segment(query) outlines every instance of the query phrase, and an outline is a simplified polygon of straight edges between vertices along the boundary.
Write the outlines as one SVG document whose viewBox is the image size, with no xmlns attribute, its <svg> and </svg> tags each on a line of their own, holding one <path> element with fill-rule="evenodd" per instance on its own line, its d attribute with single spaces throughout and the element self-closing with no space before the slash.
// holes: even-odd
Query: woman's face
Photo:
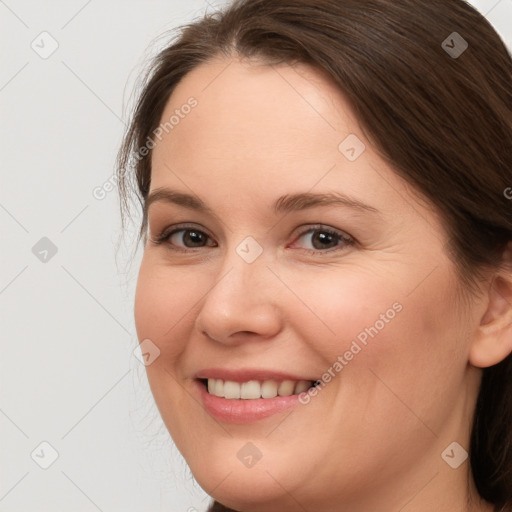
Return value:
<svg viewBox="0 0 512 512">
<path fill-rule="evenodd" d="M 468 466 L 465 456 L 480 373 L 468 364 L 469 343 L 483 310 L 475 303 L 463 309 L 454 267 L 445 250 L 447 238 L 439 218 L 387 164 L 363 134 L 345 99 L 324 76 L 305 66 L 269 66 L 220 59 L 192 70 L 175 89 L 162 117 L 162 128 L 153 138 L 151 189 L 148 204 L 149 237 L 139 273 L 135 309 L 138 338 L 158 347 L 160 354 L 147 368 L 149 382 L 162 418 L 200 485 L 220 501 L 240 510 L 339 510 L 341 503 L 348 503 L 347 510 L 407 510 L 423 510 L 421 503 L 449 503 L 464 496 Z M 276 398 L 229 398 L 243 392 L 246 397 L 300 392 L 314 381 L 321 381 L 313 391 Z M 208 394 L 203 379 L 211 378 L 210 389 L 228 399 Z M 172 232 L 160 245 L 151 240 Z M 454 450 L 442 453 L 455 441 Z"/>
</svg>

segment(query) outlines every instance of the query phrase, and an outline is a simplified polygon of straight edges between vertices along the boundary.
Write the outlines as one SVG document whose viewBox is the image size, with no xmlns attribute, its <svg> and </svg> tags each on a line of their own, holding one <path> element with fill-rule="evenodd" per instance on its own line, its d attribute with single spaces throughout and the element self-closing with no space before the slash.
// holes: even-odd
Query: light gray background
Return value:
<svg viewBox="0 0 512 512">
<path fill-rule="evenodd" d="M 101 201 L 92 192 L 112 178 L 114 160 L 131 103 L 132 86 L 147 59 L 159 49 L 161 34 L 227 2 L 223 0 L 88 0 L 0 0 L 0 170 L 1 174 L 0 197 L 0 323 L 1 343 L 0 366 L 0 510 L 6 512 L 156 511 L 189 512 L 206 510 L 209 499 L 191 477 L 185 463 L 174 447 L 154 405 L 143 366 L 132 352 L 138 346 L 133 319 L 133 301 L 140 251 L 128 265 L 136 226 L 131 227 L 115 258 L 120 228 L 117 190 L 110 191 Z M 512 0 L 475 0 L 471 2 L 487 17 L 512 49 Z M 31 249 L 45 236 L 58 248 L 56 254 L 40 252 L 46 248 Z M 51 48 L 52 40 L 40 34 L 46 30 L 59 46 L 47 59 L 39 55 Z M 59 455 L 47 470 L 39 467 L 52 461 L 52 449 L 41 442 L 47 441 Z"/>
</svg>

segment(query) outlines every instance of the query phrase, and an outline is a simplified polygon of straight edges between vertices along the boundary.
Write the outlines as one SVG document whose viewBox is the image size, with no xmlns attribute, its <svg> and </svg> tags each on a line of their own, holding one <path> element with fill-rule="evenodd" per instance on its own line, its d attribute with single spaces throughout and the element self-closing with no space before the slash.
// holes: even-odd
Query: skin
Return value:
<svg viewBox="0 0 512 512">
<path fill-rule="evenodd" d="M 393 172 L 362 132 L 346 100 L 326 76 L 305 65 L 275 67 L 233 58 L 220 58 L 193 69 L 174 90 L 161 119 L 165 121 L 192 96 L 199 102 L 153 149 L 151 191 L 166 187 L 201 198 L 214 213 L 205 213 L 167 202 L 154 202 L 148 210 L 149 240 L 145 247 L 136 290 L 135 317 L 139 340 L 150 339 L 160 350 L 160 356 L 146 368 L 150 385 L 162 418 L 201 487 L 227 506 L 246 512 L 311 511 L 487 511 L 493 508 L 476 495 L 468 459 L 454 470 L 440 456 L 454 440 L 468 450 L 471 421 L 483 367 L 498 363 L 510 352 L 510 277 L 491 274 L 476 296 L 465 294 L 445 250 L 447 239 L 443 223 L 429 203 Z M 262 368 L 321 378 L 364 329 L 374 325 L 396 302 L 403 307 L 309 403 L 245 426 L 215 421 L 204 409 L 193 386 L 193 374 L 206 367 Z M 326 205 L 276 215 L 271 206 L 281 195 L 306 192 L 341 192 L 378 210 L 372 213 L 338 205 Z M 205 233 L 203 246 L 194 247 L 182 231 L 162 245 L 151 242 L 165 229 L 184 223 Z M 301 234 L 317 224 L 348 234 L 357 242 L 351 246 L 336 238 L 326 252 L 311 233 Z M 337 148 L 350 133 L 365 143 L 366 150 L 352 163 Z M 257 240 L 264 252 L 252 263 L 245 262 L 235 250 L 248 235 Z M 260 450 L 262 457 L 251 469 L 243 466 L 236 454 L 249 440 Z"/>
</svg>

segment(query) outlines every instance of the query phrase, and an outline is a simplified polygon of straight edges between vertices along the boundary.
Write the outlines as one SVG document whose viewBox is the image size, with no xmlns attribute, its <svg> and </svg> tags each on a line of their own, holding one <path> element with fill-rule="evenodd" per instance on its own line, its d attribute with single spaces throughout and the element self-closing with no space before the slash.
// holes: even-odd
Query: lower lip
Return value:
<svg viewBox="0 0 512 512">
<path fill-rule="evenodd" d="M 197 379 L 194 383 L 198 386 L 202 402 L 207 411 L 215 418 L 220 421 L 239 424 L 246 424 L 261 420 L 288 409 L 299 404 L 299 395 L 295 395 L 271 398 L 267 399 L 227 399 L 210 394 L 203 383 Z"/>
</svg>

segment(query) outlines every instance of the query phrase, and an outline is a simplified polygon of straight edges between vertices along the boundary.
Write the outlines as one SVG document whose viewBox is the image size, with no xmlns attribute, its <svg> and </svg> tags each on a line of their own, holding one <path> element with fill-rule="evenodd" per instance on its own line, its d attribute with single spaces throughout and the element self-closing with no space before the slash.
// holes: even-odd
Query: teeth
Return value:
<svg viewBox="0 0 512 512">
<path fill-rule="evenodd" d="M 235 382 L 230 381 L 226 381 L 225 383 L 224 381 L 224 392 L 223 396 L 228 399 L 237 399 L 241 398 L 241 388 L 239 384 Z"/>
<path fill-rule="evenodd" d="M 310 388 L 314 382 L 305 380 L 297 381 L 287 380 L 279 382 L 272 380 L 268 380 L 261 382 L 254 380 L 242 383 L 231 381 L 224 381 L 221 379 L 208 379 L 207 389 L 210 394 L 228 399 L 246 399 L 273 398 L 277 396 L 289 396 L 303 392 Z"/>
<path fill-rule="evenodd" d="M 264 381 L 261 386 L 261 397 L 264 398 L 273 398 L 277 396 L 278 392 L 278 383 L 272 380 L 268 380 L 270 381 Z"/>
<path fill-rule="evenodd" d="M 293 392 L 295 384 L 293 381 L 284 381 L 280 383 L 280 384 L 277 391 L 279 396 L 289 396 L 293 394 Z"/>
<path fill-rule="evenodd" d="M 240 398 L 245 399 L 255 399 L 261 397 L 261 384 L 257 381 L 250 381 L 248 382 L 242 383 L 241 387 Z M 237 385 L 237 383 L 233 382 L 232 385 Z"/>
<path fill-rule="evenodd" d="M 308 381 L 299 381 L 296 385 L 295 390 L 295 394 L 299 394 L 308 390 L 312 385 L 313 384 Z"/>
<path fill-rule="evenodd" d="M 224 382 L 221 380 L 216 380 L 213 392 L 215 396 L 223 397 L 224 395 Z"/>
</svg>

